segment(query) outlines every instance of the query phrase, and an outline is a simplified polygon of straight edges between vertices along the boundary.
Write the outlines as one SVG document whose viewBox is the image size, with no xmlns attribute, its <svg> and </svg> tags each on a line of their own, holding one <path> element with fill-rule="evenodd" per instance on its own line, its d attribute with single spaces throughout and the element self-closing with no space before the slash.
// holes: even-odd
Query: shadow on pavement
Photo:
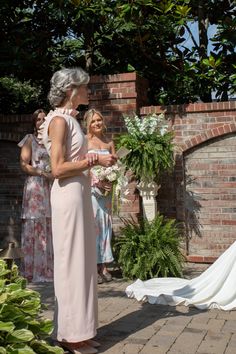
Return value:
<svg viewBox="0 0 236 354">
<path fill-rule="evenodd" d="M 98 341 L 102 343 L 99 353 L 102 353 L 115 345 L 120 342 L 125 341 L 129 337 L 134 337 L 128 341 L 134 344 L 144 344 L 147 340 L 142 336 L 141 331 L 148 327 L 152 325 L 154 326 L 154 331 L 157 332 L 161 328 L 161 324 L 155 324 L 155 322 L 162 319 L 163 320 L 173 318 L 180 316 L 192 316 L 196 314 L 205 312 L 195 308 L 188 308 L 188 312 L 184 312 L 179 311 L 176 307 L 167 306 L 163 305 L 151 305 L 147 303 L 144 303 L 139 310 L 136 310 L 120 318 L 114 320 L 110 323 L 102 326 L 98 329 L 98 333 L 97 337 Z M 140 332 L 140 335 L 134 336 L 135 332 Z"/>
</svg>

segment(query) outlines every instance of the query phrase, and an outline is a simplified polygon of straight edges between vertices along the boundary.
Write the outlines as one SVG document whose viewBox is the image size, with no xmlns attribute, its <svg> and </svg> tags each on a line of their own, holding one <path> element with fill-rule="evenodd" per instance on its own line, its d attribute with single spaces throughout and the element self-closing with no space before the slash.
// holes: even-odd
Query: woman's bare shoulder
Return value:
<svg viewBox="0 0 236 354">
<path fill-rule="evenodd" d="M 114 147 L 115 145 L 113 140 L 111 139 L 109 139 L 107 144 L 111 147 Z"/>
</svg>

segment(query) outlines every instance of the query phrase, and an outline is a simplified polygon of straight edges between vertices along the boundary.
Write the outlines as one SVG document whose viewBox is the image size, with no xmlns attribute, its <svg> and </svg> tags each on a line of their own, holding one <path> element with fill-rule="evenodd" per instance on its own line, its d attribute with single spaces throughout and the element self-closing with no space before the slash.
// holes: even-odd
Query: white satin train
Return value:
<svg viewBox="0 0 236 354">
<path fill-rule="evenodd" d="M 142 281 L 139 279 L 125 289 L 128 297 L 135 298 L 139 301 L 147 301 L 151 304 L 176 305 L 194 306 L 200 309 L 211 309 L 215 308 L 227 311 L 236 308 L 236 240 L 210 267 L 199 276 L 191 280 L 179 278 L 154 278 L 146 281 Z"/>
</svg>

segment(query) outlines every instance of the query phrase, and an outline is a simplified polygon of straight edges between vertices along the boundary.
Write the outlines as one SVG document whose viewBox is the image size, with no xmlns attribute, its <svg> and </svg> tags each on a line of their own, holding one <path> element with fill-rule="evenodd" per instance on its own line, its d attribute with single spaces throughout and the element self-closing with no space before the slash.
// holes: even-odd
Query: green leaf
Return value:
<svg viewBox="0 0 236 354">
<path fill-rule="evenodd" d="M 43 319 L 41 320 L 40 321 L 40 333 L 50 335 L 52 333 L 53 329 L 53 322 L 51 320 L 47 319 Z"/>
<path fill-rule="evenodd" d="M 25 329 L 19 329 L 21 330 L 16 330 L 9 334 L 8 334 L 6 338 L 9 343 L 30 342 L 28 341 L 30 341 L 34 338 L 34 334 L 30 331 Z"/>
<path fill-rule="evenodd" d="M 44 341 L 33 340 L 31 344 L 32 348 L 34 349 L 37 354 L 46 354 L 44 353 L 51 354 L 64 354 L 64 350 L 61 348 L 57 346 L 53 347 L 54 346 L 51 346 Z"/>
<path fill-rule="evenodd" d="M 36 354 L 36 353 L 30 346 L 23 344 L 16 343 L 16 344 L 11 345 L 7 347 L 7 354 Z"/>
<path fill-rule="evenodd" d="M 13 323 L 14 322 L 4 322 L 0 321 L 0 331 L 12 332 L 14 330 L 15 326 Z"/>
<path fill-rule="evenodd" d="M 8 320 L 10 317 L 12 321 L 13 321 L 20 318 L 24 318 L 24 316 L 22 312 L 19 307 L 14 304 L 8 303 L 6 303 L 2 305 L 0 313 L 0 318 Z"/>
<path fill-rule="evenodd" d="M 8 294 L 4 293 L 0 295 L 0 304 L 1 304 L 5 303 L 8 297 Z"/>
</svg>

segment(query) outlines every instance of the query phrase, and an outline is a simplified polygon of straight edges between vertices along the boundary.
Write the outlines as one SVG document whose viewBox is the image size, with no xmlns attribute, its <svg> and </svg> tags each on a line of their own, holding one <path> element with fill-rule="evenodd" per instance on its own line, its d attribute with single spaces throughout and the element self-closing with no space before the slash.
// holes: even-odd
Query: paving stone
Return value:
<svg viewBox="0 0 236 354">
<path fill-rule="evenodd" d="M 230 320 L 236 320 L 236 311 L 219 311 L 217 315 L 217 318 L 221 319 Z"/>
<path fill-rule="evenodd" d="M 193 319 L 194 318 L 198 318 L 200 320 L 202 319 L 203 321 L 206 317 L 207 319 L 212 318 L 217 318 L 218 314 L 218 312 L 214 310 L 210 310 L 206 311 L 207 310 L 201 311 L 202 310 L 197 310 L 196 312 L 192 314 Z"/>
<path fill-rule="evenodd" d="M 205 331 L 199 331 L 197 332 L 185 330 L 184 332 L 180 334 L 176 340 L 171 348 L 171 351 L 175 351 L 184 354 L 195 354 L 206 333 Z"/>
<path fill-rule="evenodd" d="M 186 316 L 182 315 L 180 315 L 175 317 L 174 317 L 170 319 L 168 319 L 167 324 L 167 325 L 171 324 L 169 325 L 175 325 L 179 326 L 180 322 L 182 327 L 184 324 L 185 326 L 191 321 L 191 317 Z"/>
<path fill-rule="evenodd" d="M 225 351 L 227 347 L 228 343 L 230 339 L 230 334 L 226 335 L 227 334 L 219 334 L 215 335 L 207 335 L 202 342 L 199 347 L 196 353 L 201 354 L 223 354 Z"/>
<path fill-rule="evenodd" d="M 168 349 L 167 349 L 164 347 L 145 347 L 138 353 L 141 354 L 164 354 L 168 352 L 169 353 Z"/>
<path fill-rule="evenodd" d="M 214 332 L 220 332 L 223 327 L 225 323 L 225 320 L 223 319 L 215 319 L 215 318 L 213 319 L 211 318 L 208 323 L 208 327 L 209 331 Z"/>
<path fill-rule="evenodd" d="M 187 327 L 189 328 L 202 329 L 209 331 L 213 333 L 217 333 L 220 332 L 225 323 L 225 320 L 221 319 L 209 318 L 204 318 L 202 322 L 197 318 L 194 318 L 188 325 Z"/>
<path fill-rule="evenodd" d="M 142 339 L 146 341 L 147 341 L 155 334 L 157 329 L 154 329 L 154 327 L 150 326 L 143 328 L 134 333 L 129 336 L 129 339 L 137 338 Z M 160 326 L 159 330 L 161 328 Z"/>
<path fill-rule="evenodd" d="M 129 354 L 136 354 L 140 352 L 142 350 L 143 346 L 144 345 L 138 344 L 125 344 L 125 345 L 122 349 L 122 353 Z"/>
<path fill-rule="evenodd" d="M 109 342 L 104 345 L 102 345 L 99 349 L 99 353 L 108 354 L 122 354 L 124 353 L 123 349 L 124 347 L 124 343 L 115 343 Z"/>
<path fill-rule="evenodd" d="M 235 333 L 236 331 L 236 320 L 227 320 L 229 321 L 225 321 L 225 323 L 222 329 L 222 332 L 231 333 Z"/>
<path fill-rule="evenodd" d="M 147 343 L 145 346 L 145 348 L 147 347 L 164 348 L 167 350 L 169 349 L 176 340 L 178 335 L 175 333 L 163 333 L 159 332 L 153 336 Z"/>
</svg>

